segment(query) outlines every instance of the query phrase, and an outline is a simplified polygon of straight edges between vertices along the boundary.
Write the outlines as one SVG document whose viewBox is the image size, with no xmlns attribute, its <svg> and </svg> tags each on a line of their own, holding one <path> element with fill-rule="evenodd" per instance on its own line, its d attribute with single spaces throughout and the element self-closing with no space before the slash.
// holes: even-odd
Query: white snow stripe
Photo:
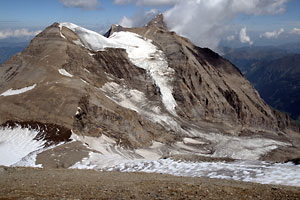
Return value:
<svg viewBox="0 0 300 200">
<path fill-rule="evenodd" d="M 61 75 L 69 77 L 73 77 L 73 75 L 69 73 L 64 69 L 60 69 L 58 70 Z"/>
<path fill-rule="evenodd" d="M 63 26 L 59 25 L 60 32 L 60 36 L 65 39 L 67 38 L 62 34 L 62 27 Z"/>
<path fill-rule="evenodd" d="M 0 95 L 1 96 L 8 96 L 21 94 L 31 90 L 35 88 L 37 84 L 34 84 L 34 85 L 26 87 L 19 89 L 13 90 L 15 89 L 10 89 L 6 91 L 1 94 Z"/>
</svg>

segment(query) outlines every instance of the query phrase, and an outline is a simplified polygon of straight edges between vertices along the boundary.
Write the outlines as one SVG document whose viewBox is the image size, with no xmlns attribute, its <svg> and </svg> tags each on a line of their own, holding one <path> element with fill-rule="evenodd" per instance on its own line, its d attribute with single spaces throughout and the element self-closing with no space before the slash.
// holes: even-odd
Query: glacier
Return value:
<svg viewBox="0 0 300 200">
<path fill-rule="evenodd" d="M 135 33 L 129 32 L 118 32 L 114 33 L 108 38 L 105 37 L 98 33 L 81 27 L 71 23 L 59 23 L 60 31 L 60 35 L 64 38 L 62 31 L 62 27 L 65 27 L 71 30 L 78 35 L 81 41 L 80 42 L 76 41 L 75 44 L 82 45 L 88 49 L 94 51 L 103 51 L 107 48 L 122 48 L 126 50 L 129 59 L 134 65 L 147 71 L 153 79 L 154 83 L 159 89 L 161 93 L 162 101 L 165 107 L 171 114 L 176 115 L 175 106 L 176 108 L 176 102 L 173 96 L 172 92 L 173 92 L 172 84 L 173 79 L 172 78 L 175 72 L 172 68 L 169 67 L 165 57 L 164 53 L 155 46 L 150 39 L 146 39 Z"/>
</svg>

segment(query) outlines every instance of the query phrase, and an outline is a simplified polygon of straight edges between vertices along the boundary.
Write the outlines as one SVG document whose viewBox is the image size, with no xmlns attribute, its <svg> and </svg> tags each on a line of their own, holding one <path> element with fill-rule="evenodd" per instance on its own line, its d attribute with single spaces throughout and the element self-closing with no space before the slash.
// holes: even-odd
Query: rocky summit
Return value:
<svg viewBox="0 0 300 200">
<path fill-rule="evenodd" d="M 187 39 L 169 31 L 163 20 L 163 15 L 158 15 L 144 27 L 128 28 L 114 25 L 104 36 L 71 23 L 55 23 L 36 36 L 24 51 L 13 56 L 0 67 L 0 139 L 1 165 L 32 166 L 76 168 L 110 169 L 133 160 L 158 160 L 162 158 L 199 159 L 244 160 L 285 161 L 300 158 L 300 136 L 299 129 L 287 115 L 274 110 L 263 101 L 256 90 L 234 65 L 210 49 L 197 47 Z M 16 152 L 16 157 L 11 159 L 12 152 Z M 24 153 L 19 155 L 16 151 Z"/>
</svg>

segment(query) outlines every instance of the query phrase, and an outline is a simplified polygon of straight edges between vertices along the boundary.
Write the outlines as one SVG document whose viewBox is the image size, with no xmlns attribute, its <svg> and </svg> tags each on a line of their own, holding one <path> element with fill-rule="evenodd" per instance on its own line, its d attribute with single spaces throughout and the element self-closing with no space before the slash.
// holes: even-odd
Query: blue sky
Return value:
<svg viewBox="0 0 300 200">
<path fill-rule="evenodd" d="M 80 24 L 86 26 L 96 26 L 100 24 L 111 23 L 115 23 L 119 20 L 125 15 L 135 12 L 135 6 L 118 6 L 113 4 L 112 1 L 102 1 L 100 9 L 91 10 L 87 10 L 75 7 L 66 7 L 61 3 L 57 0 L 12 0 L 2 0 L 0 10 L 0 17 L 1 21 L 0 28 L 18 28 L 22 27 L 33 28 L 44 28 L 50 25 L 54 22 L 62 22 L 66 21 L 75 23 Z"/>
<path fill-rule="evenodd" d="M 300 37 L 300 0 L 273 0 L 277 6 L 273 8 L 272 1 L 266 0 L 262 0 L 256 5 L 248 5 L 248 2 L 258 2 L 253 0 L 232 0 L 237 4 L 227 9 L 222 8 L 228 0 L 123 0 L 27 0 L 1 0 L 0 13 L 0 41 L 22 36 L 22 34 L 16 34 L 15 30 L 23 29 L 25 38 L 30 38 L 30 34 L 34 35 L 36 30 L 41 30 L 55 22 L 71 22 L 99 32 L 106 30 L 112 24 L 119 23 L 127 25 L 123 17 L 125 16 L 130 25 L 141 25 L 141 23 L 146 23 L 146 16 L 145 12 L 155 9 L 152 13 L 153 15 L 160 11 L 168 13 L 167 23 L 170 28 L 183 35 L 188 37 L 198 45 L 207 46 L 212 48 L 221 42 L 229 44 L 251 45 L 251 41 L 255 45 L 272 44 L 299 41 Z M 245 40 L 241 37 L 241 30 L 246 27 Z M 194 27 L 196 33 L 199 32 L 200 36 L 189 34 Z M 273 32 L 273 34 L 267 34 L 270 38 L 263 36 L 264 32 Z M 209 13 L 203 16 L 202 12 L 207 8 Z M 215 26 L 207 26 L 207 20 Z M 199 29 L 197 27 L 208 27 L 207 30 Z M 276 33 L 283 29 L 285 30 L 277 36 Z M 207 41 L 212 41 L 217 40 L 216 44 Z M 189 15 L 197 17 L 190 19 Z M 242 6 L 242 1 L 246 2 Z M 208 19 L 203 19 L 206 15 Z"/>
</svg>

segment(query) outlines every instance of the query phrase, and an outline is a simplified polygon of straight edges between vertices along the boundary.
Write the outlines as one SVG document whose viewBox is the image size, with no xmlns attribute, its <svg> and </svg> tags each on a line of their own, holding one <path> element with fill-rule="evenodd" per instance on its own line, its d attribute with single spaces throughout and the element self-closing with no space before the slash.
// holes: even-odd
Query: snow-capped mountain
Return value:
<svg viewBox="0 0 300 200">
<path fill-rule="evenodd" d="M 127 162 L 138 161 L 155 163 L 160 158 L 188 157 L 197 158 L 224 158 L 248 160 L 285 161 L 300 157 L 300 135 L 296 125 L 284 114 L 273 110 L 262 100 L 257 92 L 236 67 L 213 51 L 195 46 L 188 40 L 168 30 L 163 21 L 163 16 L 159 15 L 144 27 L 129 29 L 114 25 L 104 36 L 71 23 L 54 23 L 34 38 L 25 50 L 9 59 L 0 69 L 0 125 L 0 158 L 3 151 L 8 155 L 15 145 L 13 141 L 20 137 L 26 138 L 23 144 L 30 147 L 27 153 L 20 155 L 13 161 L 1 162 L 2 165 L 26 165 L 26 160 L 34 160 L 32 165 L 47 167 L 66 167 L 121 170 L 116 166 L 128 166 Z M 36 141 L 29 145 L 27 141 Z"/>
</svg>

